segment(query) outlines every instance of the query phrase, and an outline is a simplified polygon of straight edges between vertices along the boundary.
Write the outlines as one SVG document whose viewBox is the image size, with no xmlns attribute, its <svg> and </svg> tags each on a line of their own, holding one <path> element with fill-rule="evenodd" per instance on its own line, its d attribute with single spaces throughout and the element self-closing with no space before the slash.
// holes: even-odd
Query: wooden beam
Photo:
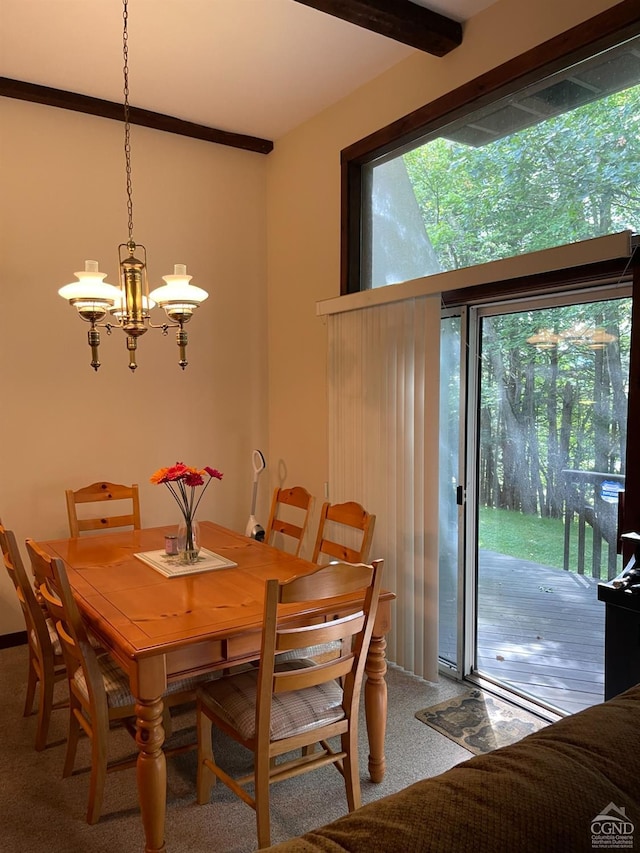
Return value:
<svg viewBox="0 0 640 853">
<path fill-rule="evenodd" d="M 442 57 L 462 43 L 462 25 L 456 21 L 418 5 L 410 0 L 295 0 L 297 2 L 418 49 Z"/>
<path fill-rule="evenodd" d="M 0 77 L 0 96 L 61 108 L 124 122 L 124 113 L 122 104 L 104 100 L 80 94 L 2 77 Z M 273 150 L 274 145 L 272 141 L 250 136 L 225 131 L 189 122 L 167 115 L 131 106 L 129 115 L 130 123 L 205 141 L 259 153 L 266 154 Z"/>
</svg>

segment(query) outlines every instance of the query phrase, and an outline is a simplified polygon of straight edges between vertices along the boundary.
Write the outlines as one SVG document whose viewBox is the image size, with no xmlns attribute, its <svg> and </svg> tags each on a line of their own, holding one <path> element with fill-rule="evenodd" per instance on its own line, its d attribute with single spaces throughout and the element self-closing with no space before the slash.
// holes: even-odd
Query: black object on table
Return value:
<svg viewBox="0 0 640 853">
<path fill-rule="evenodd" d="M 623 534 L 623 538 L 635 541 L 635 552 L 620 575 L 607 583 L 598 584 L 598 599 L 605 603 L 605 665 L 604 672 L 606 701 L 640 682 L 640 534 L 636 533 Z"/>
</svg>

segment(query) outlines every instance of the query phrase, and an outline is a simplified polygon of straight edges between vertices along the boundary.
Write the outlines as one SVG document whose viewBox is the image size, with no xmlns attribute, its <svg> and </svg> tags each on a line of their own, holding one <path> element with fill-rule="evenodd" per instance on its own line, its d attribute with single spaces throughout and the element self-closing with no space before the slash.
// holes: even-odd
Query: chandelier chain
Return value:
<svg viewBox="0 0 640 853">
<path fill-rule="evenodd" d="M 128 230 L 129 243 L 133 242 L 133 210 L 132 191 L 131 168 L 131 156 L 129 108 L 129 78 L 128 55 L 128 7 L 127 0 L 123 1 L 123 73 L 124 85 L 123 89 L 124 99 L 124 121 L 125 127 L 124 146 L 126 169 L 126 190 L 127 196 Z"/>
</svg>

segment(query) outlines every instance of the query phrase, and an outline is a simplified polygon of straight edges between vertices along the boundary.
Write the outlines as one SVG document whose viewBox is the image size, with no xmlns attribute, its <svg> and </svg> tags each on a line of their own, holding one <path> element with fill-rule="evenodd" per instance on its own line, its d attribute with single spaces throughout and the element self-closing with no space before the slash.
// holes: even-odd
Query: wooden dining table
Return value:
<svg viewBox="0 0 640 853">
<path fill-rule="evenodd" d="M 316 570 L 317 565 L 208 521 L 200 523 L 202 547 L 237 565 L 168 578 L 135 555 L 151 554 L 164 549 L 165 535 L 175 533 L 175 525 L 39 542 L 48 553 L 64 561 L 76 601 L 92 632 L 127 674 L 136 703 L 137 727 L 137 785 L 147 853 L 166 851 L 165 830 L 167 780 L 162 719 L 162 696 L 170 681 L 228 668 L 259 659 L 265 581 L 277 577 L 280 581 Z M 372 781 L 381 782 L 385 772 L 384 742 L 387 712 L 385 637 L 390 627 L 390 605 L 395 595 L 385 591 L 381 596 L 366 665 L 364 696 L 369 745 L 368 769 Z M 326 615 L 326 604 L 319 600 L 310 608 L 305 602 L 305 614 Z"/>
</svg>

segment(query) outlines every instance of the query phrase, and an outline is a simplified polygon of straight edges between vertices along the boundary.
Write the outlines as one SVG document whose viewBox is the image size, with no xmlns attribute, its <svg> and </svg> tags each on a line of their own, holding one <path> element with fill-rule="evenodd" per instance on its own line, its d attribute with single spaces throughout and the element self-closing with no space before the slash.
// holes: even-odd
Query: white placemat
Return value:
<svg viewBox="0 0 640 853">
<path fill-rule="evenodd" d="M 237 563 L 223 557 L 202 547 L 199 553 L 197 561 L 193 564 L 182 564 L 178 556 L 167 555 L 164 550 L 149 551 L 135 554 L 138 559 L 147 564 L 166 577 L 172 577 L 221 569 L 236 567 Z"/>
</svg>

